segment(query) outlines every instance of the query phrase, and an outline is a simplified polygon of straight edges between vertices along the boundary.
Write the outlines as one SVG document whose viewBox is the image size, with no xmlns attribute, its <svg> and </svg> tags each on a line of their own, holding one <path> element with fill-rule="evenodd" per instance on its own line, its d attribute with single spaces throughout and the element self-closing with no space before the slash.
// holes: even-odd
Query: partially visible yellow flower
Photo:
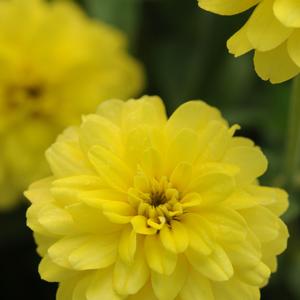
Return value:
<svg viewBox="0 0 300 300">
<path fill-rule="evenodd" d="M 279 217 L 288 208 L 287 195 L 283 190 L 258 185 L 257 178 L 267 170 L 267 160 L 259 148 L 249 139 L 234 136 L 237 125 L 229 127 L 218 110 L 200 101 L 188 102 L 180 106 L 168 120 L 161 98 L 145 96 L 139 100 L 130 100 L 126 102 L 111 100 L 100 105 L 96 114 L 84 116 L 81 126 L 67 129 L 47 151 L 46 155 L 53 175 L 33 184 L 25 194 L 32 203 L 27 213 L 28 226 L 33 230 L 42 260 L 39 267 L 40 276 L 45 280 L 59 282 L 57 300 L 119 300 L 123 299 L 136 300 L 259 300 L 260 288 L 268 282 L 271 273 L 277 270 L 276 256 L 285 250 L 289 231 Z"/>
<path fill-rule="evenodd" d="M 99 102 L 105 99 L 117 97 L 123 99 L 136 95 L 140 90 L 143 84 L 143 75 L 140 65 L 131 57 L 127 53 L 125 37 L 118 31 L 106 25 L 89 19 L 71 2 L 64 2 L 50 3 L 40 0 L 9 0 L 0 2 L 0 159 L 0 209 L 12 206 L 24 188 L 33 180 L 44 175 L 43 154 L 60 130 L 66 126 L 79 121 L 80 114 L 94 109 Z"/>
<path fill-rule="evenodd" d="M 200 7 L 209 11 L 223 15 L 231 15 L 239 13 L 252 7 L 256 6 L 251 16 L 244 26 L 228 40 L 227 45 L 230 52 L 236 56 L 240 56 L 251 50 L 255 50 L 254 60 L 255 70 L 262 79 L 269 80 L 273 83 L 279 83 L 287 80 L 295 76 L 300 73 L 300 5 L 298 0 L 198 0 Z"/>
</svg>

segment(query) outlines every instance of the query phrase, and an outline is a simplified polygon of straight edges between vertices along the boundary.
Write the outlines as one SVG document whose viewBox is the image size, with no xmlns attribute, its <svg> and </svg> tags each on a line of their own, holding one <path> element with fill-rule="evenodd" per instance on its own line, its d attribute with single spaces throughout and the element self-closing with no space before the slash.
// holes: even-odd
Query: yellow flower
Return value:
<svg viewBox="0 0 300 300">
<path fill-rule="evenodd" d="M 271 272 L 276 270 L 277 263 L 276 256 L 286 249 L 288 234 L 286 226 L 279 217 L 288 208 L 287 195 L 283 190 L 258 185 L 257 177 L 264 173 L 267 167 L 267 160 L 258 147 L 249 139 L 233 136 L 238 126 L 229 127 L 218 110 L 200 101 L 188 102 L 180 106 L 168 120 L 161 98 L 145 96 L 139 100 L 124 102 L 117 100 L 107 101 L 100 105 L 96 113 L 84 117 L 81 126 L 67 129 L 47 151 L 46 156 L 53 175 L 32 185 L 25 194 L 32 203 L 27 213 L 28 226 L 34 231 L 39 253 L 43 258 L 38 269 L 43 280 L 59 282 L 57 300 L 77 299 L 82 300 L 154 299 L 165 300 L 253 300 L 261 298 L 259 289 L 267 283 Z"/>
<path fill-rule="evenodd" d="M 90 20 L 73 4 L 65 2 L 50 3 L 40 0 L 12 0 L 0 2 L 0 161 L 0 209 L 13 205 L 19 195 L 29 183 L 44 175 L 43 154 L 45 150 L 53 141 L 58 132 L 66 126 L 77 122 L 82 112 L 88 112 L 96 108 L 97 104 L 103 100 L 117 97 L 123 99 L 133 96 L 141 89 L 143 82 L 142 70 L 139 64 L 126 53 L 126 39 L 120 32 L 104 24 Z"/>
<path fill-rule="evenodd" d="M 300 73 L 300 6 L 297 0 L 198 0 L 200 7 L 209 11 L 223 15 L 231 15 L 239 13 L 252 7 L 256 6 L 251 16 L 244 26 L 228 40 L 227 45 L 230 52 L 236 56 L 242 55 L 253 49 L 255 50 L 254 60 L 255 70 L 262 79 L 269 80 L 273 83 L 279 83 L 287 80 L 295 76 Z"/>
</svg>

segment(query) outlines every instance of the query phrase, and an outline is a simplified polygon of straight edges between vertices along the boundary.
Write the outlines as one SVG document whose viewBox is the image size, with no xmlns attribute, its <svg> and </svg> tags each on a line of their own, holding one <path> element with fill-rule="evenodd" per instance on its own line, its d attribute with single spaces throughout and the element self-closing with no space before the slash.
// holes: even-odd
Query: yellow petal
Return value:
<svg viewBox="0 0 300 300">
<path fill-rule="evenodd" d="M 78 281 L 78 277 L 76 275 L 76 277 L 69 279 L 63 281 L 59 283 L 59 286 L 56 295 L 56 299 L 59 300 L 73 300 L 73 296 L 74 288 L 75 288 Z"/>
<path fill-rule="evenodd" d="M 220 239 L 224 241 L 230 242 L 243 241 L 247 234 L 247 224 L 242 213 L 239 213 L 233 210 L 221 206 L 214 208 L 210 208 L 201 212 L 201 216 L 208 222 L 210 227 L 214 232 L 215 235 Z"/>
<path fill-rule="evenodd" d="M 225 172 L 215 171 L 211 171 L 211 172 L 201 175 L 194 179 L 189 186 L 187 191 L 191 191 L 199 193 L 203 201 L 203 205 L 212 205 L 218 202 L 225 200 L 228 195 L 234 190 L 235 186 L 235 181 L 233 177 Z"/>
<path fill-rule="evenodd" d="M 261 287 L 266 283 L 270 276 L 271 272 L 269 268 L 264 264 L 264 263 L 260 262 L 252 268 L 248 269 L 242 269 L 236 268 L 236 273 L 240 280 L 250 285 L 255 286 Z"/>
<path fill-rule="evenodd" d="M 122 114 L 124 106 L 124 101 L 113 99 L 111 99 L 113 100 L 105 101 L 98 106 L 97 110 L 97 114 L 103 117 L 112 122 L 118 126 L 121 124 L 122 118 Z"/>
<path fill-rule="evenodd" d="M 37 181 L 29 186 L 28 190 L 24 192 L 25 197 L 32 203 L 43 201 L 47 202 L 53 200 L 53 198 L 50 192 L 50 188 L 54 179 L 54 177 L 47 177 L 47 178 Z"/>
<path fill-rule="evenodd" d="M 242 28 L 233 35 L 227 42 L 227 47 L 230 53 L 232 54 L 236 57 L 240 56 L 248 52 L 253 49 L 253 47 L 250 42 L 247 35 L 247 24 L 245 24 Z"/>
<path fill-rule="evenodd" d="M 287 47 L 288 53 L 293 62 L 300 68 L 300 53 L 299 55 L 300 49 L 300 30 L 298 29 L 296 30 L 294 30 L 287 43 Z"/>
<path fill-rule="evenodd" d="M 213 107 L 212 107 L 201 101 L 190 101 L 183 104 L 179 107 L 176 110 L 169 119 L 165 129 L 167 134 L 170 138 L 174 138 L 178 133 L 178 132 L 184 128 L 192 130 L 198 132 L 202 131 L 207 125 L 210 121 L 215 120 L 223 120 L 219 111 Z"/>
<path fill-rule="evenodd" d="M 85 276 L 84 276 L 79 279 L 74 288 L 72 299 L 73 300 L 79 300 L 86 299 L 86 295 L 89 284 L 90 284 L 91 276 L 87 276 L 89 275 Z"/>
<path fill-rule="evenodd" d="M 203 201 L 199 193 L 195 193 L 191 192 L 192 193 L 187 193 L 181 200 L 180 202 L 181 204 L 184 209 L 190 208 L 197 207 L 201 205 Z"/>
<path fill-rule="evenodd" d="M 227 1 L 219 0 L 198 0 L 199 6 L 204 9 L 221 15 L 230 15 L 237 14 L 246 10 L 257 4 L 260 0 L 242 0 L 244 1 L 236 0 Z"/>
<path fill-rule="evenodd" d="M 274 239 L 267 242 L 263 244 L 264 246 L 262 250 L 263 254 L 263 261 L 265 261 L 265 258 L 276 255 L 281 254 L 287 247 L 287 242 L 289 237 L 289 233 L 287 227 L 280 219 L 277 224 L 278 228 L 278 233 L 277 238 Z"/>
<path fill-rule="evenodd" d="M 103 214 L 112 222 L 118 224 L 125 224 L 130 222 L 132 218 L 135 214 L 136 213 L 132 206 L 125 202 L 117 201 L 104 201 L 102 204 Z"/>
<path fill-rule="evenodd" d="M 77 203 L 68 206 L 64 209 L 71 214 L 75 224 L 78 233 L 85 233 L 104 234 L 108 234 L 117 232 L 121 229 L 120 225 L 113 223 L 106 218 L 100 210 L 90 207 L 82 203 Z"/>
<path fill-rule="evenodd" d="M 45 255 L 42 259 L 39 265 L 39 273 L 42 279 L 47 281 L 50 282 L 60 282 L 69 278 L 74 275 L 74 271 L 64 268 L 61 267 L 53 263 L 51 259 L 50 259 L 48 255 Z"/>
<path fill-rule="evenodd" d="M 100 146 L 94 146 L 90 149 L 88 157 L 90 161 L 101 178 L 106 181 L 107 184 L 113 187 L 117 187 L 121 190 L 125 190 L 129 187 L 132 180 L 133 175 L 131 171 L 121 158 L 104 148 Z"/>
<path fill-rule="evenodd" d="M 191 180 L 192 174 L 192 165 L 188 163 L 184 162 L 182 162 L 177 165 L 172 173 L 170 179 L 171 184 L 172 182 L 172 186 L 178 190 L 182 191 L 186 188 L 188 184 Z"/>
<path fill-rule="evenodd" d="M 273 10 L 273 6 L 274 0 L 263 0 L 257 7 L 251 16 L 247 24 L 247 32 L 248 38 L 251 44 L 256 50 L 261 51 L 268 51 L 273 49 L 277 47 L 284 42 L 285 42 L 292 32 L 292 29 L 288 28 L 281 24 L 275 16 Z"/>
<path fill-rule="evenodd" d="M 156 127 L 161 128 L 165 124 L 166 120 L 166 115 L 164 105 L 162 101 L 159 97 L 155 96 L 145 96 L 140 99 L 140 101 L 132 100 L 127 101 L 123 109 L 122 122 L 123 129 L 129 132 L 140 125 L 146 125 L 152 127 Z"/>
<path fill-rule="evenodd" d="M 195 131 L 188 129 L 182 129 L 175 137 L 171 142 L 168 148 L 166 156 L 167 161 L 166 164 L 167 172 L 170 173 L 178 164 L 183 162 L 193 164 L 199 153 L 199 140 L 198 136 Z"/>
<path fill-rule="evenodd" d="M 99 237 L 95 236 L 83 236 L 67 237 L 60 240 L 51 246 L 48 250 L 49 257 L 53 260 L 53 262 L 63 267 L 76 269 L 81 270 L 104 268 L 112 264 L 115 260 L 117 253 L 117 239 L 115 235 L 108 235 Z"/>
<path fill-rule="evenodd" d="M 188 272 L 188 265 L 183 256 L 178 259 L 176 267 L 173 273 L 169 276 L 165 275 L 152 271 L 151 276 L 152 286 L 157 299 L 162 300 L 174 300 L 181 290 L 185 282 Z"/>
<path fill-rule="evenodd" d="M 293 62 L 288 53 L 287 48 L 287 44 L 283 42 L 283 44 L 276 48 L 270 51 L 264 52 L 255 51 L 254 61 L 255 69 L 258 75 L 264 80 L 269 80 L 273 83 L 279 83 L 290 79 L 297 75 L 300 72 L 300 68 Z"/>
<path fill-rule="evenodd" d="M 147 222 L 147 218 L 144 216 L 139 215 L 137 216 L 136 216 L 131 219 L 131 223 L 136 233 L 138 233 L 148 235 L 152 235 L 156 233 L 157 231 L 155 228 L 151 227 L 148 226 Z"/>
<path fill-rule="evenodd" d="M 231 263 L 228 257 L 223 249 L 219 246 L 215 245 L 215 249 L 213 251 L 210 255 L 202 255 L 198 252 L 191 249 L 188 249 L 186 253 L 187 258 L 194 268 L 204 276 L 213 281 L 226 281 L 233 276 L 233 268 Z"/>
<path fill-rule="evenodd" d="M 147 300 L 157 300 L 157 298 L 154 294 L 152 286 L 150 280 L 137 294 L 128 296 L 127 300 L 142 300 L 140 299 Z"/>
<path fill-rule="evenodd" d="M 161 243 L 157 235 L 148 235 L 145 239 L 144 249 L 148 265 L 154 271 L 158 273 L 168 275 L 172 274 L 176 266 L 177 259 L 177 255 L 165 249 Z"/>
<path fill-rule="evenodd" d="M 263 242 L 267 242 L 276 239 L 279 233 L 279 218 L 267 209 L 261 206 L 245 209 L 241 211 L 241 215 L 245 218 L 250 229 L 255 233 L 259 240 Z"/>
<path fill-rule="evenodd" d="M 58 141 L 51 146 L 46 152 L 46 157 L 52 171 L 55 176 L 60 177 L 64 177 L 76 175 L 90 174 L 94 174 L 94 172 L 90 166 L 89 163 L 80 148 L 78 143 L 75 141 L 71 141 L 65 140 L 67 141 Z"/>
<path fill-rule="evenodd" d="M 238 147 L 233 147 L 228 150 L 223 158 L 223 162 L 237 166 L 241 169 L 236 178 L 237 181 L 242 184 L 251 183 L 257 178 L 262 175 L 266 171 L 268 162 L 267 160 L 259 148 L 255 147 L 247 147 L 242 146 Z"/>
<path fill-rule="evenodd" d="M 123 230 L 120 237 L 118 249 L 120 258 L 126 263 L 130 263 L 133 261 L 136 250 L 136 241 L 137 237 L 136 233 L 129 224 Z"/>
<path fill-rule="evenodd" d="M 143 249 L 138 249 L 135 257 L 133 262 L 129 264 L 124 262 L 120 260 L 117 260 L 114 268 L 113 279 L 114 288 L 118 294 L 123 295 L 135 294 L 144 286 L 147 281 L 149 277 L 149 268 L 145 260 Z"/>
<path fill-rule="evenodd" d="M 114 124 L 103 117 L 96 115 L 92 114 L 85 117 L 83 117 L 83 121 L 81 125 L 80 130 L 79 138 L 80 144 L 85 151 L 88 151 L 92 146 L 99 145 L 104 147 L 114 152 L 120 152 L 120 135 L 119 128 Z"/>
<path fill-rule="evenodd" d="M 281 23 L 288 27 L 292 27 L 299 28 L 300 26 L 300 8 L 299 1 L 295 0 L 275 0 L 274 3 L 273 8 L 275 16 L 279 19 Z"/>
<path fill-rule="evenodd" d="M 143 170 L 148 176 L 152 177 L 156 177 L 160 175 L 161 174 L 162 166 L 162 161 L 160 153 L 155 149 L 154 148 L 150 148 L 145 151 L 144 150 L 143 156 L 140 162 L 140 164 Z"/>
<path fill-rule="evenodd" d="M 214 238 L 213 234 L 209 225 L 205 219 L 196 214 L 188 213 L 183 216 L 181 220 L 182 223 L 185 227 L 188 233 L 189 239 L 189 247 L 197 252 L 203 255 L 209 255 L 213 251 L 214 243 Z"/>
<path fill-rule="evenodd" d="M 226 300 L 259 300 L 260 298 L 260 292 L 258 287 L 254 287 L 244 283 L 235 278 L 232 278 L 231 280 L 224 282 L 217 282 L 213 283 L 213 292 L 214 290 L 215 299 Z"/>
<path fill-rule="evenodd" d="M 165 248 L 170 251 L 176 253 L 184 252 L 188 246 L 189 242 L 188 234 L 184 226 L 179 222 L 175 220 L 171 220 L 170 228 L 166 225 L 161 229 L 159 234 L 160 238 L 161 241 Z"/>
<path fill-rule="evenodd" d="M 268 187 L 264 186 L 253 185 L 246 188 L 247 191 L 252 197 L 258 203 L 269 209 L 275 214 L 278 216 L 282 215 L 287 209 L 288 207 L 288 195 L 284 190 L 277 188 Z"/>
<path fill-rule="evenodd" d="M 204 163 L 220 161 L 228 147 L 231 141 L 232 137 L 232 130 L 228 128 L 227 124 L 225 122 L 217 121 L 211 121 L 208 125 L 203 131 L 200 135 L 199 140 L 199 145 L 200 151 L 199 156 L 197 160 L 197 166 L 203 165 Z"/>
<path fill-rule="evenodd" d="M 72 234 L 76 233 L 75 224 L 72 217 L 67 211 L 49 203 L 49 204 L 43 206 L 38 215 L 38 222 L 46 229 L 50 232 L 55 233 L 53 234 L 65 235 Z"/>
<path fill-rule="evenodd" d="M 180 293 L 180 299 L 185 300 L 216 300 L 213 294 L 213 291 L 209 280 L 193 269 L 189 269 L 188 276 L 184 286 Z M 223 298 L 221 298 L 217 300 L 221 300 Z"/>
<path fill-rule="evenodd" d="M 112 300 L 121 300 L 122 298 L 121 296 L 117 294 L 113 287 L 112 275 L 112 270 L 113 269 L 109 268 L 107 269 L 99 270 L 95 272 L 95 273 L 92 277 L 91 276 L 90 283 L 86 292 L 86 299 L 89 300 L 109 299 Z"/>
<path fill-rule="evenodd" d="M 234 267 L 235 268 L 249 269 L 253 268 L 259 264 L 261 259 L 261 245 L 256 245 L 256 241 L 257 240 L 253 241 L 250 236 L 244 241 L 239 243 L 228 243 L 224 244 L 224 248 L 230 260 Z"/>
</svg>

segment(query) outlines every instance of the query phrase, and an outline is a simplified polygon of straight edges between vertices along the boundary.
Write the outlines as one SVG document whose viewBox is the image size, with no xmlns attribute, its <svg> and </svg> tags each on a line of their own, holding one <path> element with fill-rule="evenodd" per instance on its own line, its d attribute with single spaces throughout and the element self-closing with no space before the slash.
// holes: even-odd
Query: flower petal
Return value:
<svg viewBox="0 0 300 300">
<path fill-rule="evenodd" d="M 95 272 L 95 274 L 91 277 L 89 286 L 88 287 L 86 294 L 86 299 L 89 300 L 109 299 L 112 300 L 119 300 L 124 299 L 119 295 L 117 294 L 113 287 L 112 274 L 112 270 L 113 269 L 109 268 L 107 269 L 99 270 Z"/>
<path fill-rule="evenodd" d="M 165 275 L 152 271 L 151 276 L 152 285 L 154 293 L 159 300 L 174 300 L 181 290 L 185 282 L 186 278 L 188 274 L 188 265 L 184 258 L 185 257 L 180 257 L 177 262 L 176 267 L 174 271 L 171 275 Z"/>
<path fill-rule="evenodd" d="M 192 130 L 198 132 L 202 131 L 207 125 L 211 121 L 216 120 L 224 122 L 219 111 L 216 108 L 212 107 L 201 101 L 190 101 L 183 104 L 179 107 L 176 110 L 169 119 L 165 128 L 166 133 L 170 138 L 174 138 L 178 133 L 178 132 L 184 128 Z"/>
<path fill-rule="evenodd" d="M 280 83 L 290 79 L 297 75 L 300 71 L 300 69 L 293 61 L 290 57 L 287 50 L 287 44 L 283 42 L 283 44 L 274 49 L 270 51 L 263 52 L 255 51 L 254 61 L 255 69 L 258 75 L 264 80 L 269 80 L 273 83 Z"/>
<path fill-rule="evenodd" d="M 157 235 L 148 235 L 145 239 L 144 249 L 149 267 L 154 271 L 158 273 L 168 275 L 172 274 L 176 266 L 177 259 L 177 255 L 165 249 L 162 244 Z"/>
<path fill-rule="evenodd" d="M 184 252 L 188 246 L 189 241 L 188 234 L 184 226 L 179 222 L 175 220 L 171 220 L 170 229 L 169 226 L 163 226 L 159 233 L 160 239 L 165 248 L 170 251 L 176 253 Z"/>
<path fill-rule="evenodd" d="M 84 236 L 66 237 L 53 244 L 48 250 L 49 257 L 53 260 L 53 262 L 63 267 L 72 268 L 79 270 L 83 270 L 103 268 L 109 266 L 115 261 L 117 253 L 117 236 L 112 234 L 100 237 L 96 236 Z"/>
<path fill-rule="evenodd" d="M 107 184 L 113 187 L 118 187 L 121 191 L 126 190 L 130 185 L 130 181 L 133 175 L 128 167 L 123 160 L 121 160 L 118 156 L 101 146 L 93 146 L 90 150 L 88 156 L 90 161 L 101 178 L 105 180 Z"/>
<path fill-rule="evenodd" d="M 286 27 L 290 27 L 299 28 L 300 26 L 300 8 L 299 1 L 295 0 L 275 0 L 274 3 L 273 8 L 275 16 L 279 19 L 279 21 L 285 25 Z"/>
<path fill-rule="evenodd" d="M 216 300 L 242 300 L 240 299 L 247 300 L 256 300 L 260 299 L 260 292 L 258 287 L 254 287 L 244 283 L 235 278 L 233 278 L 228 281 L 224 282 L 217 282 L 213 283 L 213 288 L 215 299 Z"/>
<path fill-rule="evenodd" d="M 126 263 L 132 263 L 136 252 L 137 242 L 137 237 L 136 233 L 129 224 L 123 230 L 120 237 L 118 248 L 120 258 Z"/>
<path fill-rule="evenodd" d="M 204 276 L 213 281 L 226 281 L 233 276 L 233 268 L 231 263 L 228 257 L 223 249 L 219 246 L 215 245 L 215 249 L 213 251 L 210 255 L 201 255 L 200 253 L 193 250 L 189 248 L 186 253 L 187 258 L 194 268 Z"/>
<path fill-rule="evenodd" d="M 114 287 L 117 293 L 121 295 L 126 295 L 135 294 L 144 286 L 147 281 L 149 277 L 149 268 L 146 261 L 144 256 L 143 249 L 138 249 L 135 256 L 134 260 L 131 264 L 125 263 L 119 259 L 116 262 L 114 269 L 113 277 L 113 281 Z"/>
<path fill-rule="evenodd" d="M 60 282 L 65 280 L 73 276 L 74 276 L 74 271 L 69 269 L 63 268 L 57 265 L 50 259 L 48 255 L 45 255 L 42 259 L 39 265 L 39 273 L 42 279 L 47 281 L 50 282 Z"/>
<path fill-rule="evenodd" d="M 210 282 L 211 281 L 207 279 L 195 270 L 191 269 L 192 270 L 189 270 L 187 279 L 183 288 L 180 293 L 180 299 L 185 300 L 215 300 Z M 217 299 L 220 300 L 222 299 Z"/>
<path fill-rule="evenodd" d="M 273 10 L 273 6 L 274 0 L 265 0 L 260 2 L 247 23 L 247 32 L 248 38 L 251 44 L 256 50 L 261 51 L 268 51 L 274 49 L 287 40 L 291 33 L 292 33 L 292 29 L 284 26 L 278 20 L 275 16 Z"/>
<path fill-rule="evenodd" d="M 230 53 L 235 55 L 233 56 L 237 57 L 240 56 L 252 50 L 253 48 L 252 44 L 250 42 L 247 33 L 247 22 L 243 27 L 232 36 L 230 38 L 227 42 L 227 47 Z"/>
<path fill-rule="evenodd" d="M 289 39 L 287 43 L 287 47 L 288 53 L 293 62 L 300 68 L 300 53 L 299 55 L 300 49 L 300 30 L 298 29 L 296 30 L 294 30 L 293 33 Z"/>
<path fill-rule="evenodd" d="M 237 166 L 240 168 L 240 171 L 236 177 L 236 180 L 241 184 L 251 183 L 258 177 L 262 175 L 266 171 L 268 162 L 266 158 L 258 147 L 249 147 L 241 146 L 239 147 L 233 147 L 228 149 L 223 158 L 223 162 Z"/>
<path fill-rule="evenodd" d="M 257 4 L 260 0 L 242 0 L 244 1 L 238 0 L 225 1 L 223 0 L 198 0 L 199 6 L 204 9 L 221 15 L 230 15 L 237 14 L 246 10 Z"/>
</svg>

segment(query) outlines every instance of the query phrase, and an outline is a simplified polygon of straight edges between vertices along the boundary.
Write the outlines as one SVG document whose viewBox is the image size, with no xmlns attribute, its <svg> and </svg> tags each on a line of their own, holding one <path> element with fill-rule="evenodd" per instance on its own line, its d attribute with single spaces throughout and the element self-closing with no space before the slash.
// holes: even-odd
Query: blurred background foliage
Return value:
<svg viewBox="0 0 300 300">
<path fill-rule="evenodd" d="M 256 75 L 253 69 L 251 54 L 235 59 L 227 53 L 225 46 L 227 38 L 242 25 L 247 17 L 246 14 L 228 18 L 216 16 L 200 10 L 195 0 L 77 0 L 78 4 L 93 18 L 100 19 L 121 29 L 128 35 L 132 53 L 144 64 L 147 76 L 147 84 L 144 93 L 161 95 L 170 113 L 184 101 L 192 99 L 202 99 L 221 109 L 225 117 L 232 123 L 239 123 L 242 127 L 238 134 L 249 137 L 262 147 L 270 162 L 268 173 L 261 179 L 264 184 L 280 185 L 284 184 L 283 167 L 283 159 L 288 113 L 290 82 L 278 85 L 274 85 L 261 81 Z M 55 299 L 55 285 L 41 281 L 37 272 L 39 259 L 36 254 L 31 232 L 25 225 L 25 217 L 26 204 L 12 212 L 0 215 L 0 243 L 1 271 L 0 276 L 1 300 L 33 299 L 46 300 Z M 293 300 L 300 299 L 300 237 L 299 206 L 299 190 L 297 184 L 289 188 L 291 206 L 284 219 L 289 223 L 290 237 L 288 250 L 279 258 L 279 271 L 272 276 L 270 284 L 262 290 L 262 299 L 284 299 Z"/>
</svg>

